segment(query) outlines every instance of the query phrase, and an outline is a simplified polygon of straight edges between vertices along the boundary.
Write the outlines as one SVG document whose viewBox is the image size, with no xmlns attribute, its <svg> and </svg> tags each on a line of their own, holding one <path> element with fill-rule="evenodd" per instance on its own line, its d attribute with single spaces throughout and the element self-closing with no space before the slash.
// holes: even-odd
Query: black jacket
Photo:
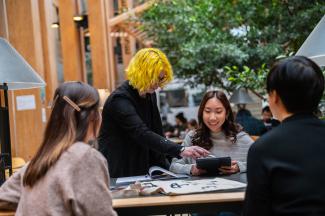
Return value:
<svg viewBox="0 0 325 216">
<path fill-rule="evenodd" d="M 236 122 L 240 124 L 243 128 L 249 135 L 260 136 L 266 132 L 267 131 L 265 125 L 264 127 L 263 121 L 260 120 L 253 117 L 250 111 L 245 109 L 240 109 L 242 110 L 239 110 L 236 116 Z"/>
<path fill-rule="evenodd" d="M 127 80 L 122 85 L 117 88 L 109 97 L 105 103 L 102 114 L 103 120 L 98 141 L 99 145 L 99 149 L 107 159 L 111 177 L 121 177 L 147 174 L 149 167 L 155 165 L 161 166 L 165 168 L 169 166 L 165 156 L 168 155 L 175 157 L 179 157 L 181 146 L 169 141 L 162 136 L 162 125 L 156 101 L 156 94 L 147 94 L 145 98 L 140 97 L 137 90 L 130 86 Z"/>
<path fill-rule="evenodd" d="M 303 215 L 314 216 L 325 215 L 325 122 L 316 118 L 310 114 L 297 114 L 287 118 L 278 126 L 257 140 L 251 147 L 248 154 L 247 167 L 247 177 L 248 183 L 245 202 L 244 215 L 251 216 L 267 216 L 271 215 L 284 216 L 298 216 Z"/>
</svg>

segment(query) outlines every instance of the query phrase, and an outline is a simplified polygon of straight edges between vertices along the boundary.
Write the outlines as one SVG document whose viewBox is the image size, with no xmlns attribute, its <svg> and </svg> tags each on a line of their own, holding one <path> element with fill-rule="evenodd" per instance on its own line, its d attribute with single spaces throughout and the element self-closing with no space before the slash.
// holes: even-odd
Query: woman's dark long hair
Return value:
<svg viewBox="0 0 325 216">
<path fill-rule="evenodd" d="M 239 125 L 235 123 L 234 118 L 234 117 L 230 104 L 225 94 L 221 91 L 214 90 L 216 91 L 210 91 L 205 94 L 200 104 L 200 106 L 198 112 L 198 118 L 199 126 L 196 130 L 193 136 L 192 140 L 192 144 L 195 145 L 202 147 L 208 150 L 213 146 L 212 142 L 210 138 L 210 130 L 205 124 L 203 120 L 203 114 L 205 106 L 208 100 L 212 98 L 217 98 L 223 105 L 226 111 L 226 118 L 224 124 L 222 125 L 222 129 L 228 139 L 229 138 L 234 144 L 237 140 L 237 133 L 241 131 L 242 129 Z"/>
<path fill-rule="evenodd" d="M 53 108 L 49 120 L 47 124 L 42 143 L 36 154 L 29 163 L 23 178 L 23 185 L 31 187 L 44 176 L 45 176 L 47 172 L 59 159 L 63 152 L 64 152 L 77 141 L 85 141 L 91 122 L 93 125 L 93 134 L 96 135 L 98 130 L 100 119 L 100 114 L 98 110 L 99 106 L 99 96 L 97 90 L 89 85 L 81 82 L 67 82 L 60 85 L 56 90 L 54 95 Z"/>
</svg>

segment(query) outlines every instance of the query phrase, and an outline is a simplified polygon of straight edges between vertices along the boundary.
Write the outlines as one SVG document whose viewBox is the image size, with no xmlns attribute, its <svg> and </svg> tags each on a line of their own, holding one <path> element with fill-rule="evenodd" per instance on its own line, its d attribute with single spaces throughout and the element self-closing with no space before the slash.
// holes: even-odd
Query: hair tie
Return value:
<svg viewBox="0 0 325 216">
<path fill-rule="evenodd" d="M 76 110 L 79 112 L 81 111 L 80 107 L 76 104 L 70 99 L 66 96 L 63 96 L 63 99 L 69 104 Z"/>
</svg>

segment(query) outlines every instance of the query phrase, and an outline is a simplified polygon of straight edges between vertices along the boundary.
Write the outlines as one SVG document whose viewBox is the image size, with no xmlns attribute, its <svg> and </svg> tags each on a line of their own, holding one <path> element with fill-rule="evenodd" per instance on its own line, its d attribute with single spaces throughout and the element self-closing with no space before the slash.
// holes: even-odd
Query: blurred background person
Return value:
<svg viewBox="0 0 325 216">
<path fill-rule="evenodd" d="M 162 116 L 162 127 L 164 135 L 167 138 L 169 138 L 173 136 L 174 128 L 172 125 L 172 124 L 169 123 L 166 116 Z"/>
<path fill-rule="evenodd" d="M 238 111 L 236 117 L 236 122 L 239 123 L 248 134 L 254 136 L 260 136 L 266 132 L 267 131 L 266 128 L 261 120 L 258 119 L 253 116 L 252 115 L 250 111 L 246 109 L 245 105 L 238 105 Z"/>
<path fill-rule="evenodd" d="M 187 128 L 187 119 L 185 117 L 183 112 L 180 112 L 175 115 L 175 123 L 176 121 L 174 128 L 174 134 L 173 134 L 175 137 L 184 138 Z"/>
<path fill-rule="evenodd" d="M 262 120 L 267 131 L 268 131 L 275 127 L 279 125 L 281 123 L 278 120 L 274 119 L 271 111 L 269 106 L 265 106 L 262 110 Z"/>
<path fill-rule="evenodd" d="M 198 124 L 196 120 L 197 119 L 191 119 L 188 121 L 187 128 L 187 132 L 192 130 L 196 130 L 198 128 Z"/>
</svg>

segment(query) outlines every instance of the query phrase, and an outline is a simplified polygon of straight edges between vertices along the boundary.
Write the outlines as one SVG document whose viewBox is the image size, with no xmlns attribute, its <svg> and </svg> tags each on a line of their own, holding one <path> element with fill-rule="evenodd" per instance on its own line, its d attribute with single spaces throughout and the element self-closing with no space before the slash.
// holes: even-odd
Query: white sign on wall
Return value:
<svg viewBox="0 0 325 216">
<path fill-rule="evenodd" d="M 23 96 L 17 96 L 16 99 L 16 107 L 18 111 L 27 110 L 32 110 L 36 109 L 35 95 L 25 95 Z"/>
</svg>

